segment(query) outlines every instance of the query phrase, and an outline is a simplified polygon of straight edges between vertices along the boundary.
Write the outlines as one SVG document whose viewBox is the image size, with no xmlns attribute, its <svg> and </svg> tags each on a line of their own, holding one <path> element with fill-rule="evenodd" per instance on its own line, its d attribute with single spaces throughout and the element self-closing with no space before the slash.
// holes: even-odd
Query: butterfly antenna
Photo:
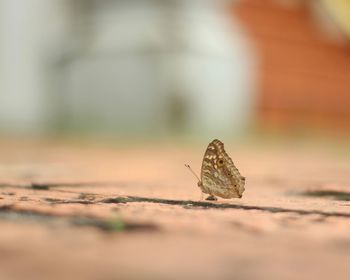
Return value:
<svg viewBox="0 0 350 280">
<path fill-rule="evenodd" d="M 199 177 L 197 175 L 192 169 L 190 166 L 191 165 L 185 164 L 185 168 L 186 166 L 192 174 L 197 178 L 199 182 L 201 181 Z"/>
</svg>

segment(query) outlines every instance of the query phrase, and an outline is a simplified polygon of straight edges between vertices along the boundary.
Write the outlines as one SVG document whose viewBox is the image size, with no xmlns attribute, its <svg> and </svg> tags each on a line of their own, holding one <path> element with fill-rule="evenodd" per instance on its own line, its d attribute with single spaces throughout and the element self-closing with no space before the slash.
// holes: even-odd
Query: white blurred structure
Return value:
<svg viewBox="0 0 350 280">
<path fill-rule="evenodd" d="M 168 132 L 175 129 L 201 135 L 217 137 L 219 133 L 232 134 L 245 128 L 252 110 L 253 58 L 243 33 L 230 16 L 224 13 L 225 2 L 212 0 L 169 0 L 161 1 L 141 0 L 105 1 L 91 0 L 72 1 L 56 0 L 1 0 L 0 34 L 1 44 L 0 124 L 2 128 L 10 128 L 43 131 L 57 125 L 74 130 L 88 129 L 97 132 L 110 132 L 119 134 L 160 132 Z"/>
<path fill-rule="evenodd" d="M 47 119 L 50 114 L 48 110 L 50 106 L 49 91 L 50 77 L 50 60 L 54 54 L 55 47 L 63 40 L 65 29 L 65 18 L 64 1 L 30 0 L 0 0 L 0 114 L 0 131 L 26 133 L 39 133 L 44 131 L 48 125 Z"/>
</svg>

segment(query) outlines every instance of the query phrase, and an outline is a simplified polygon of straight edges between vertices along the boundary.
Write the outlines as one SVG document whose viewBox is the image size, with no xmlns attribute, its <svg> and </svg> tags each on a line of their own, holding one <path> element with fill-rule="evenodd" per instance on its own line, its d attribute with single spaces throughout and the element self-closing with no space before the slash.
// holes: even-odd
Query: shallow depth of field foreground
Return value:
<svg viewBox="0 0 350 280">
<path fill-rule="evenodd" d="M 349 266 L 350 238 L 349 150 L 343 145 L 304 143 L 293 144 L 284 142 L 265 144 L 234 142 L 226 143 L 225 147 L 242 173 L 247 177 L 246 190 L 242 199 L 220 200 L 213 202 L 200 200 L 200 192 L 195 179 L 183 165 L 189 162 L 195 170 L 199 170 L 205 147 L 198 144 L 181 145 L 172 143 L 132 145 L 60 144 L 42 141 L 12 142 L 1 142 L 0 185 L 0 267 L 1 279 L 232 279 L 327 279 L 347 279 L 350 272 Z"/>
</svg>

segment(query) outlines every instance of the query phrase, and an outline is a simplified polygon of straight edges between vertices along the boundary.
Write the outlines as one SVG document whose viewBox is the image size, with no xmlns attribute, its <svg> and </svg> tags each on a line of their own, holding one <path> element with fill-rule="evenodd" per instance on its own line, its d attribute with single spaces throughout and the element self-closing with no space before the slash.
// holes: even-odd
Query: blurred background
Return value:
<svg viewBox="0 0 350 280">
<path fill-rule="evenodd" d="M 345 0 L 231 0 L 165 0 L 73 0 L 0 0 L 0 134 L 5 135 L 56 135 L 77 134 L 131 136 L 189 135 L 199 137 L 237 136 L 252 131 L 337 131 L 343 133 L 350 129 L 350 3 Z"/>
</svg>

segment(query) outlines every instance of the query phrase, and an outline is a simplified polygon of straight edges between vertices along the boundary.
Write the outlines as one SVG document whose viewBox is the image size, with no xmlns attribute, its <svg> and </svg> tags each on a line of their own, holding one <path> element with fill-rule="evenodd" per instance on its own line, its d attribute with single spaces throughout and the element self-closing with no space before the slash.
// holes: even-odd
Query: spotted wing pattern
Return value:
<svg viewBox="0 0 350 280">
<path fill-rule="evenodd" d="M 218 196 L 224 198 L 241 198 L 244 191 L 245 179 L 239 172 L 232 160 L 225 151 L 223 143 L 215 138 L 208 146 L 203 159 L 201 171 L 201 181 L 199 185 L 203 192 L 210 195 Z"/>
</svg>

